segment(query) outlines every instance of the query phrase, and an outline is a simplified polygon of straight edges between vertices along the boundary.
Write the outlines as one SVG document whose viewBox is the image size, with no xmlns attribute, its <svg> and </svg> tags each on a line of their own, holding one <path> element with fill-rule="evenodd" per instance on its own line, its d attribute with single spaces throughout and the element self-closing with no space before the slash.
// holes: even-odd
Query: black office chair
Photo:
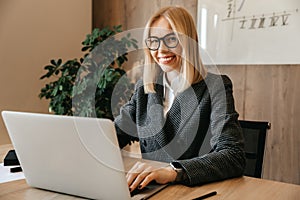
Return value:
<svg viewBox="0 0 300 200">
<path fill-rule="evenodd" d="M 258 178 L 261 178 L 262 172 L 263 161 L 265 145 L 266 137 L 267 130 L 271 128 L 271 124 L 269 122 L 253 121 L 239 120 L 240 124 L 242 128 L 245 142 L 245 147 L 246 167 L 244 173 L 244 175 Z"/>
</svg>

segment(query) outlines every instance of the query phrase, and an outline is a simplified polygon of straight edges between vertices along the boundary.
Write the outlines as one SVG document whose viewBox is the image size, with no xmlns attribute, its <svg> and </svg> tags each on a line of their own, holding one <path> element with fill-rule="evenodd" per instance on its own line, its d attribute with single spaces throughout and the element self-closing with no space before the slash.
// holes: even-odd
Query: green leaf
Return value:
<svg viewBox="0 0 300 200">
<path fill-rule="evenodd" d="M 59 59 L 57 62 L 57 66 L 60 66 L 62 62 L 62 59 Z"/>
<path fill-rule="evenodd" d="M 133 47 L 136 49 L 138 49 L 138 45 L 136 43 L 132 43 Z"/>
<path fill-rule="evenodd" d="M 139 42 L 135 39 L 133 38 L 130 40 L 134 43 L 138 43 Z"/>
<path fill-rule="evenodd" d="M 91 48 L 93 47 L 91 46 L 85 46 L 80 50 L 84 52 L 85 51 L 90 49 Z"/>
<path fill-rule="evenodd" d="M 52 96 L 56 96 L 56 95 L 58 91 L 58 87 L 55 87 L 51 94 Z"/>
<path fill-rule="evenodd" d="M 52 65 L 57 66 L 57 65 L 56 61 L 52 59 L 50 62 Z"/>
<path fill-rule="evenodd" d="M 122 25 L 117 25 L 119 26 L 115 26 L 113 27 L 116 32 L 122 32 Z"/>
<path fill-rule="evenodd" d="M 46 70 L 53 70 L 54 68 L 54 66 L 52 65 L 48 65 L 43 68 Z"/>
</svg>

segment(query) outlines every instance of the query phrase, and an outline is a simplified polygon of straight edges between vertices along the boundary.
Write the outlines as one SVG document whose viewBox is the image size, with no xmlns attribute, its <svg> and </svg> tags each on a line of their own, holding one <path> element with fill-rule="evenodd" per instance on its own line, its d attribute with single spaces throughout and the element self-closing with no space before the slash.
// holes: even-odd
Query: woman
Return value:
<svg viewBox="0 0 300 200">
<path fill-rule="evenodd" d="M 207 73 L 200 59 L 196 28 L 190 14 L 183 8 L 175 6 L 160 9 L 148 22 L 145 31 L 145 43 L 147 47 L 145 51 L 145 63 L 143 80 L 138 82 L 131 100 L 122 107 L 119 116 L 114 120 L 118 136 L 119 144 L 121 148 L 134 141 L 139 141 L 143 158 L 156 160 L 170 163 L 170 165 L 158 169 L 143 163 L 136 163 L 127 175 L 128 184 L 131 191 L 136 188 L 141 189 L 152 181 L 163 184 L 172 182 L 190 185 L 196 185 L 242 175 L 245 164 L 242 133 L 238 121 L 238 114 L 235 110 L 232 92 L 232 83 L 228 77 Z M 212 135 L 210 142 L 212 151 L 204 155 L 198 155 L 202 144 L 207 133 Z"/>
</svg>

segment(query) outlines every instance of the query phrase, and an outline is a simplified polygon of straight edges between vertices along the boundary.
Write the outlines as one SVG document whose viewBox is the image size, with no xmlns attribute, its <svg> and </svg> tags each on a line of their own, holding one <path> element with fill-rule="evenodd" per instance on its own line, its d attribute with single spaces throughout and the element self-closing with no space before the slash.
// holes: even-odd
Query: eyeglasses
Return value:
<svg viewBox="0 0 300 200">
<path fill-rule="evenodd" d="M 154 36 L 152 36 L 148 37 L 145 41 L 146 45 L 147 46 L 149 50 L 155 51 L 159 49 L 162 40 L 164 44 L 164 45 L 168 47 L 169 48 L 176 48 L 179 42 L 178 39 L 174 33 L 170 33 L 161 38 Z"/>
</svg>

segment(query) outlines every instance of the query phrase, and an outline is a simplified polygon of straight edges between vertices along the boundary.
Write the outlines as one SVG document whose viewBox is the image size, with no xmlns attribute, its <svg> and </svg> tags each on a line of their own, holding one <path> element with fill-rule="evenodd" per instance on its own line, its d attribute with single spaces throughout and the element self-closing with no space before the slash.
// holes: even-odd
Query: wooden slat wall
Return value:
<svg viewBox="0 0 300 200">
<path fill-rule="evenodd" d="M 93 26 L 101 28 L 102 27 L 116 25 L 121 24 L 125 30 L 136 28 L 142 28 L 145 26 L 148 19 L 152 14 L 160 8 L 165 6 L 172 5 L 179 5 L 189 10 L 193 17 L 196 19 L 197 13 L 197 0 L 93 0 Z"/>
<path fill-rule="evenodd" d="M 298 86 L 298 81 L 300 77 L 300 65 L 249 65 L 247 66 L 218 66 L 219 70 L 223 73 L 229 75 L 233 82 L 234 86 L 234 93 L 237 109 L 240 114 L 240 119 L 268 121 L 271 122 L 271 130 L 268 132 L 266 144 L 266 151 L 264 159 L 263 178 L 281 181 L 291 183 L 300 184 L 300 161 L 299 157 L 300 147 L 300 122 L 300 94 Z"/>
<path fill-rule="evenodd" d="M 235 66 L 218 66 L 220 72 L 226 74 L 232 79 L 234 86 L 234 93 L 237 109 L 240 114 L 240 119 L 269 121 L 272 125 L 271 129 L 268 133 L 266 147 L 266 152 L 264 160 L 264 171 L 263 178 L 297 184 L 300 184 L 300 161 L 299 157 L 300 147 L 300 103 L 300 94 L 297 82 L 300 77 L 300 65 L 237 65 Z M 134 28 L 143 28 L 147 20 L 158 8 L 169 5 L 180 5 L 186 8 L 193 16 L 196 20 L 197 12 L 197 0 L 122 0 L 100 0 L 94 0 L 93 7 L 93 27 L 101 27 L 122 24 L 125 31 Z"/>
</svg>

